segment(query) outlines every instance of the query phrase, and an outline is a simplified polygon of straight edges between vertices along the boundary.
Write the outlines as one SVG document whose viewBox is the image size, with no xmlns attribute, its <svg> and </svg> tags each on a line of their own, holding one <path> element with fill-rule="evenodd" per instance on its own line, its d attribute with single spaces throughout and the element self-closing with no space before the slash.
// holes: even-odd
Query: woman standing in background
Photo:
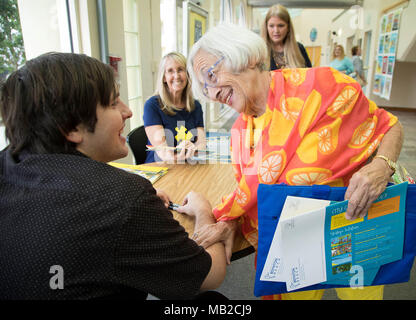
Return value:
<svg viewBox="0 0 416 320">
<path fill-rule="evenodd" d="M 350 75 L 354 72 L 354 68 L 351 59 L 350 59 L 346 56 L 345 55 L 344 49 L 342 45 L 337 45 L 334 47 L 332 59 L 333 57 L 333 59 L 330 64 L 330 68 L 331 67 L 348 75 Z"/>
<path fill-rule="evenodd" d="M 270 56 L 270 70 L 273 70 L 285 68 L 294 68 L 313 67 L 304 46 L 296 40 L 294 28 L 289 14 L 286 8 L 281 5 L 274 5 L 268 10 L 262 27 L 261 34 L 267 45 Z"/>
<path fill-rule="evenodd" d="M 364 72 L 363 66 L 363 62 L 360 56 L 361 56 L 361 49 L 359 46 L 355 46 L 351 49 L 352 57 L 352 62 L 356 76 L 355 78 L 357 81 L 361 86 L 361 87 L 365 87 L 367 83 Z"/>
</svg>

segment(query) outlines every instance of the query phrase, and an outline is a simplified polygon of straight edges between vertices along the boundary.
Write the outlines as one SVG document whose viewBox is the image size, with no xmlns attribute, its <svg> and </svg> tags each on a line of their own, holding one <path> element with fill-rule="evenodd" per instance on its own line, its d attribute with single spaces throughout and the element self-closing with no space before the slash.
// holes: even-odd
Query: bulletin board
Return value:
<svg viewBox="0 0 416 320">
<path fill-rule="evenodd" d="M 381 17 L 377 50 L 375 73 L 373 87 L 373 94 L 377 95 L 385 99 L 390 99 L 391 90 L 398 43 L 400 23 L 402 12 L 402 8 L 388 12 Z"/>
</svg>

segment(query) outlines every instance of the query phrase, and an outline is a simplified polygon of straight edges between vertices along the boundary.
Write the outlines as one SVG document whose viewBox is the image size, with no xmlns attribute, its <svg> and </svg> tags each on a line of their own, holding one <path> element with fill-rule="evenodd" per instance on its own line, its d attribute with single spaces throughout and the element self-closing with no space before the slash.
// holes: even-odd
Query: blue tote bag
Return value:
<svg viewBox="0 0 416 320">
<path fill-rule="evenodd" d="M 346 187 L 332 187 L 324 185 L 302 186 L 289 186 L 284 184 L 274 185 L 268 185 L 260 184 L 258 190 L 258 230 L 259 234 L 258 241 L 257 263 L 254 293 L 256 297 L 267 295 L 286 293 L 286 283 L 280 282 L 262 281 L 260 278 L 269 250 L 280 216 L 281 211 L 287 196 L 292 196 L 303 197 L 336 201 L 343 201 Z M 405 282 L 409 281 L 410 273 L 416 253 L 416 185 L 409 184 L 407 190 L 405 221 L 405 229 L 403 253 L 402 259 L 397 261 L 382 265 L 379 269 L 371 285 L 378 285 Z M 329 288 L 344 287 L 340 285 L 318 284 L 303 288 L 297 291 L 315 290 Z"/>
</svg>

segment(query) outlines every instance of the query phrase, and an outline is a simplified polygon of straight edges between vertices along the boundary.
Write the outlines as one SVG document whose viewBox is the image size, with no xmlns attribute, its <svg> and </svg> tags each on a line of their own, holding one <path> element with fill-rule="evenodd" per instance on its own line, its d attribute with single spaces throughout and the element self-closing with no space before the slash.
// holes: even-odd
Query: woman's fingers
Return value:
<svg viewBox="0 0 416 320">
<path fill-rule="evenodd" d="M 205 249 L 214 244 L 218 242 L 224 242 L 227 263 L 230 264 L 234 242 L 235 229 L 233 220 L 229 222 L 220 222 L 202 227 L 193 234 L 192 239 L 199 245 L 205 248 Z"/>
<path fill-rule="evenodd" d="M 193 157 L 196 149 L 196 147 L 193 143 L 189 141 L 183 140 L 177 147 L 180 151 L 177 153 L 176 158 L 178 160 L 182 161 Z"/>
<path fill-rule="evenodd" d="M 345 194 L 345 199 L 350 201 L 345 215 L 347 219 L 353 220 L 359 217 L 364 217 L 367 213 L 372 204 L 384 190 L 386 188 L 389 176 L 384 167 L 379 164 L 373 162 L 363 167 L 351 177 L 349 186 Z"/>
<path fill-rule="evenodd" d="M 224 242 L 226 257 L 227 264 L 230 264 L 231 262 L 232 252 L 234 244 L 234 231 Z"/>
<path fill-rule="evenodd" d="M 369 202 L 369 199 L 367 190 L 363 190 L 359 188 L 357 188 L 353 194 L 351 196 L 349 200 L 348 208 L 346 213 L 346 217 L 347 219 L 352 220 L 360 217 L 366 214 L 366 213 L 370 204 L 371 207 L 371 202 Z"/>
</svg>

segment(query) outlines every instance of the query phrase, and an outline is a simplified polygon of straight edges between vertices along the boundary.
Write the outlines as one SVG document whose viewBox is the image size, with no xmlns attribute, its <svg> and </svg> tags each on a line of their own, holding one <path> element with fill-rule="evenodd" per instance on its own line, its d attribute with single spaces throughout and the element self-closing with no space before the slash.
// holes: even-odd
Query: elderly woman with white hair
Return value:
<svg viewBox="0 0 416 320">
<path fill-rule="evenodd" d="M 211 28 L 193 47 L 188 58 L 188 70 L 192 79 L 193 92 L 197 98 L 224 103 L 240 113 L 231 130 L 232 163 L 238 184 L 234 192 L 223 198 L 223 201 L 212 210 L 218 222 L 199 231 L 193 238 L 204 247 L 221 240 L 225 243 L 228 262 L 230 257 L 236 227 L 240 226 L 246 239 L 256 248 L 258 235 L 257 228 L 257 188 L 260 183 L 298 185 L 326 184 L 332 186 L 348 186 L 345 198 L 349 200 L 346 218 L 353 219 L 364 216 L 372 203 L 385 188 L 393 172 L 386 160 L 397 161 L 402 143 L 402 128 L 396 117 L 377 106 L 366 98 L 355 80 L 329 67 L 305 69 L 285 69 L 269 72 L 267 48 L 262 38 L 247 29 L 228 24 Z M 383 299 L 383 285 L 353 291 L 349 288 L 336 289 L 341 298 Z M 320 299 L 323 291 L 307 291 L 280 295 L 284 299 Z M 373 161 L 367 161 L 374 155 Z"/>
</svg>

